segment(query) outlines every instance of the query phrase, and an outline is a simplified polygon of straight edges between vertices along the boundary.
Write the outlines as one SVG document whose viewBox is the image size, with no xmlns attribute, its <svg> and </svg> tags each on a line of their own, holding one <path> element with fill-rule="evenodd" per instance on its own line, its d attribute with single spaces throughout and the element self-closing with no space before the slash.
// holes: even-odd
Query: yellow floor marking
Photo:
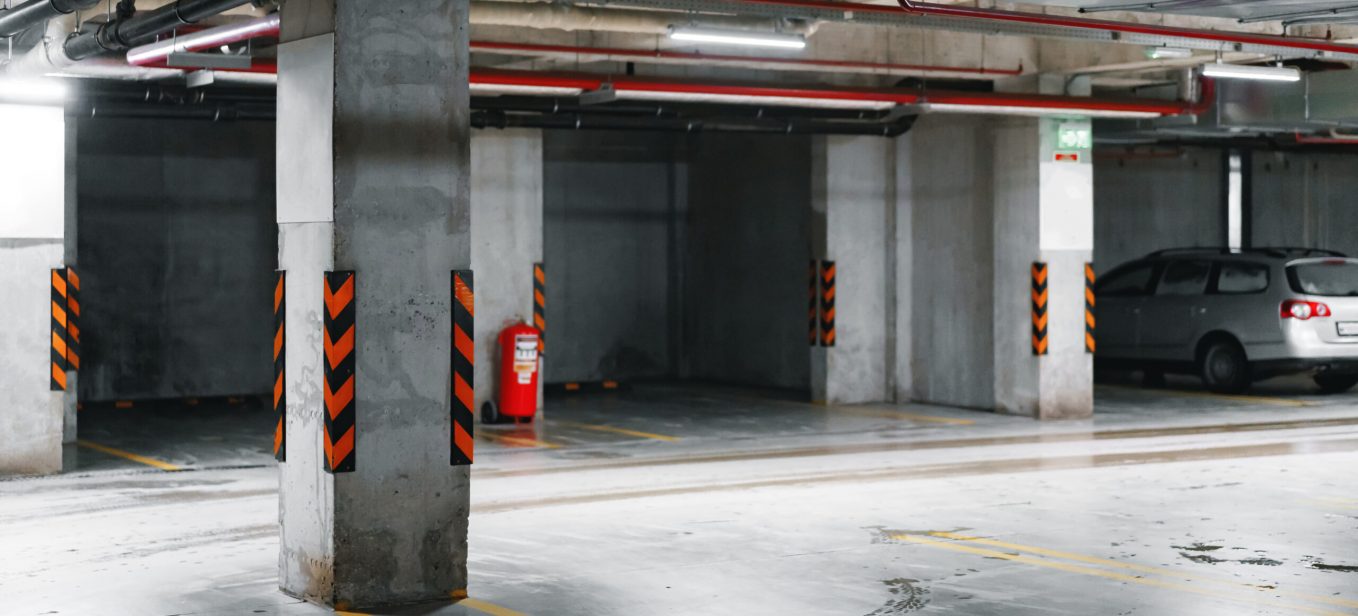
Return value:
<svg viewBox="0 0 1358 616">
<path fill-rule="evenodd" d="M 613 433 L 642 438 L 658 440 L 668 442 L 677 442 L 682 439 L 677 437 L 621 428 L 605 425 L 580 423 L 571 421 L 552 420 L 554 424 L 588 430 Z"/>
<path fill-rule="evenodd" d="M 459 601 L 455 604 L 468 607 L 493 616 L 527 616 L 524 613 L 473 598 L 467 598 Z"/>
<path fill-rule="evenodd" d="M 1268 605 L 1274 607 L 1327 616 L 1347 616 L 1343 613 L 1273 601 L 1256 597 L 1243 596 L 1199 588 L 1190 584 L 1166 581 L 1043 559 L 964 545 L 900 533 L 892 533 L 891 538 L 917 544 L 986 557 L 1006 560 L 1073 573 L 1143 585 L 1176 590 L 1217 598 L 1243 602 L 1253 605 Z M 1255 587 L 1256 591 L 1263 591 Z"/>
<path fill-rule="evenodd" d="M 177 471 L 182 470 L 181 467 L 158 460 L 85 440 L 77 440 L 78 445 L 87 448 L 157 468 L 166 471 Z"/>
<path fill-rule="evenodd" d="M 1154 389 L 1120 385 L 1098 385 L 1097 388 L 1115 389 L 1140 392 L 1149 394 L 1154 393 L 1177 395 L 1189 397 L 1199 397 L 1264 404 L 1298 407 L 1304 407 L 1315 406 L 1312 402 L 1294 399 L 1264 396 L 1221 394 L 1207 392 L 1170 389 Z"/>
<path fill-rule="evenodd" d="M 477 432 L 476 436 L 485 438 L 495 442 L 524 447 L 532 447 L 550 449 L 555 449 L 560 447 L 560 445 L 531 438 L 507 435 L 482 430 Z"/>
<path fill-rule="evenodd" d="M 1204 576 L 1193 572 L 1150 566 L 1056 550 L 940 531 L 927 533 L 933 537 L 950 539 L 994 547 L 1028 552 L 1039 555 L 1076 561 L 1171 577 L 1192 578 L 1196 581 L 1205 581 L 1249 588 L 1260 589 L 1259 586 L 1213 576 Z M 1358 600 L 1351 600 L 1330 596 L 1314 595 L 1274 589 L 1270 589 L 1278 593 L 1309 600 L 1347 607 L 1358 607 Z"/>
<path fill-rule="evenodd" d="M 973 425 L 975 420 L 922 415 L 871 408 L 829 406 L 829 410 L 839 412 L 891 419 L 896 419 L 926 423 L 938 423 L 954 425 Z"/>
</svg>

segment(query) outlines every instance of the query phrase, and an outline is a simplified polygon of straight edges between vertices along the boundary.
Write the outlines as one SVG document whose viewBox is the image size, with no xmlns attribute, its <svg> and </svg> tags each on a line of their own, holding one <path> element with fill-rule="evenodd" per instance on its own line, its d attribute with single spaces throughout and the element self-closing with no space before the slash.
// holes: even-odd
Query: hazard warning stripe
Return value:
<svg viewBox="0 0 1358 616">
<path fill-rule="evenodd" d="M 533 315 L 534 325 L 538 330 L 539 354 L 545 353 L 545 269 L 543 263 L 534 263 L 534 280 L 533 284 L 534 298 L 534 311 Z"/>
<path fill-rule="evenodd" d="M 808 316 L 808 341 L 811 346 L 816 346 L 818 338 L 818 324 L 817 271 L 818 262 L 814 259 L 809 261 L 808 278 L 808 295 L 809 299 Z"/>
<path fill-rule="evenodd" d="M 1095 336 L 1096 320 L 1095 315 L 1096 299 L 1094 289 L 1096 278 L 1093 263 L 1086 263 L 1085 268 L 1085 348 L 1087 353 L 1092 354 L 1096 352 L 1096 341 Z"/>
<path fill-rule="evenodd" d="M 1032 281 L 1031 297 L 1032 301 L 1032 349 L 1035 356 L 1046 355 L 1048 350 L 1048 264 L 1040 262 L 1034 262 L 1031 269 Z"/>
<path fill-rule="evenodd" d="M 355 291 L 356 275 L 354 271 L 336 271 L 324 273 L 323 347 L 324 355 L 324 438 L 323 443 L 327 471 L 332 473 L 351 472 L 355 470 L 356 411 L 355 407 L 356 325 Z"/>
<path fill-rule="evenodd" d="M 821 288 L 820 316 L 821 334 L 821 347 L 834 347 L 836 338 L 835 320 L 836 268 L 835 261 L 821 261 L 821 274 L 820 278 Z"/>
<path fill-rule="evenodd" d="M 66 271 L 67 291 L 67 321 L 66 325 L 67 337 L 67 370 L 74 372 L 80 368 L 80 338 L 79 321 L 81 317 L 81 306 L 79 300 L 80 280 L 74 268 L 67 267 Z"/>
<path fill-rule="evenodd" d="M 274 294 L 274 310 L 275 332 L 273 347 L 274 369 L 273 404 L 277 420 L 273 440 L 273 449 L 276 460 L 282 462 L 286 460 L 286 399 L 285 376 L 286 343 L 285 338 L 285 284 L 286 272 L 277 270 Z"/>
<path fill-rule="evenodd" d="M 67 365 L 67 335 L 68 309 L 67 298 L 68 289 L 64 269 L 52 269 L 50 273 L 51 295 L 51 351 L 50 366 L 51 378 L 50 387 L 51 391 L 65 391 L 67 383 L 66 371 Z"/>
<path fill-rule="evenodd" d="M 452 275 L 452 333 L 453 339 L 451 360 L 453 393 L 451 407 L 450 464 L 456 466 L 473 464 L 474 456 L 474 312 L 474 293 L 473 272 L 469 270 L 453 270 Z"/>
</svg>

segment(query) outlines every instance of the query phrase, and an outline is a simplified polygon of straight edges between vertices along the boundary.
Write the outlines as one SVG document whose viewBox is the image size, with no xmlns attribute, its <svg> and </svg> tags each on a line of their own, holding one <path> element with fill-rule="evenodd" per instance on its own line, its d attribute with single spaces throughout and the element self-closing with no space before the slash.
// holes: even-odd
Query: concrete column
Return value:
<svg viewBox="0 0 1358 616">
<path fill-rule="evenodd" d="M 59 472 L 62 467 L 62 445 L 66 392 L 52 390 L 52 308 L 51 269 L 64 267 L 67 159 L 64 110 L 58 106 L 25 106 L 0 104 L 0 132 L 15 146 L 0 166 L 0 251 L 0 347 L 0 473 L 38 474 Z"/>
<path fill-rule="evenodd" d="M 471 257 L 477 285 L 476 354 L 478 359 L 475 369 L 477 409 L 497 394 L 499 369 L 498 334 L 507 326 L 518 322 L 533 324 L 533 265 L 543 261 L 543 163 L 542 131 L 535 129 L 484 130 L 473 133 L 472 144 Z M 539 390 L 539 409 L 542 403 L 542 396 Z"/>
<path fill-rule="evenodd" d="M 283 6 L 278 89 L 278 190 L 279 268 L 286 271 L 286 461 L 280 464 L 280 586 L 284 592 L 336 607 L 382 605 L 445 598 L 465 591 L 469 467 L 450 466 L 451 326 L 450 271 L 471 266 L 467 62 L 467 3 L 448 0 L 415 0 L 400 3 L 363 0 L 293 0 Z M 355 463 L 353 472 L 327 473 L 323 455 L 322 276 L 327 269 L 356 271 Z"/>
<path fill-rule="evenodd" d="M 1043 419 L 1083 418 L 1093 415 L 1093 356 L 1085 349 L 1085 266 L 1093 257 L 1093 171 L 1088 139 L 1089 120 L 1014 119 L 997 122 L 994 131 L 994 385 L 996 410 Z M 1048 347 L 1046 355 L 1034 355 L 1032 336 L 1032 262 L 1048 264 Z"/>
<path fill-rule="evenodd" d="M 818 233 L 822 215 L 824 246 L 818 258 L 836 263 L 835 345 L 813 351 L 812 398 L 832 404 L 883 401 L 894 399 L 895 311 L 888 309 L 894 285 L 896 209 L 896 147 L 893 140 L 868 136 L 854 137 L 830 136 L 816 139 L 813 154 L 813 235 Z"/>
</svg>

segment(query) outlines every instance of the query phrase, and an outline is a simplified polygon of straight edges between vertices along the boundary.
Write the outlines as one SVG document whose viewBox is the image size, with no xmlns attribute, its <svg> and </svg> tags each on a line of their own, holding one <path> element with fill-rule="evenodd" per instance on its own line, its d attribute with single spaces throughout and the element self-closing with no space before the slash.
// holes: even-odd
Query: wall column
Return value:
<svg viewBox="0 0 1358 616">
<path fill-rule="evenodd" d="M 452 271 L 471 266 L 467 62 L 467 2 L 448 1 L 293 0 L 283 6 L 279 70 L 277 138 L 279 269 L 286 271 L 285 460 L 280 463 L 280 586 L 285 593 L 337 607 L 385 605 L 438 599 L 466 591 L 469 466 L 450 466 L 452 385 Z M 354 271 L 352 304 L 340 285 L 329 308 L 322 293 L 327 271 Z M 353 418 L 352 448 L 336 433 L 328 457 L 323 442 L 326 417 Z M 352 347 L 337 334 L 326 358 L 323 312 L 342 328 L 350 314 L 355 327 Z M 342 380 L 351 347 L 354 388 L 327 385 L 327 369 Z M 346 422 L 332 419 L 337 431 L 347 432 Z"/>
<path fill-rule="evenodd" d="M 813 236 L 823 233 L 824 246 L 813 240 L 813 253 L 824 262 L 834 262 L 834 344 L 823 344 L 812 353 L 812 399 L 832 404 L 887 401 L 894 398 L 895 314 L 891 296 L 895 275 L 896 179 L 896 148 L 895 140 L 872 136 L 829 136 L 816 139 L 813 145 Z M 821 294 L 825 293 L 827 271 L 821 267 Z"/>
<path fill-rule="evenodd" d="M 1086 418 L 1093 413 L 1093 356 L 1086 348 L 1085 293 L 1085 265 L 1093 259 L 1093 178 L 1088 119 L 1006 119 L 995 124 L 994 159 L 994 387 L 996 410 L 1043 419 Z M 1034 308 L 1034 263 L 1045 264 L 1045 322 Z M 1035 333 L 1033 318 L 1045 325 L 1045 337 Z"/>
<path fill-rule="evenodd" d="M 0 104 L 0 129 L 14 144 L 21 144 L 0 167 L 0 261 L 0 349 L 0 453 L 0 474 L 40 474 L 60 472 L 62 465 L 63 426 L 67 397 L 74 406 L 74 391 L 61 362 L 54 361 L 53 269 L 64 268 L 67 159 L 64 110 L 61 106 L 25 106 Z"/>
<path fill-rule="evenodd" d="M 506 326 L 516 323 L 534 324 L 534 264 L 543 262 L 543 166 L 542 131 L 538 129 L 513 129 L 509 130 L 481 130 L 473 133 L 472 145 L 471 260 L 476 275 L 478 298 L 475 340 L 478 360 L 475 368 L 477 413 L 483 404 L 497 396 L 499 367 L 498 335 Z M 538 399 L 540 410 L 543 398 L 540 389 Z"/>
</svg>

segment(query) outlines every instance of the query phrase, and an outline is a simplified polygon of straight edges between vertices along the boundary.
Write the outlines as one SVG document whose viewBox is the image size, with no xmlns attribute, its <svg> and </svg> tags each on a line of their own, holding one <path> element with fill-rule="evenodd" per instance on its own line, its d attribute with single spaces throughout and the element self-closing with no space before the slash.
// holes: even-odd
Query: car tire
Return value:
<svg viewBox="0 0 1358 616">
<path fill-rule="evenodd" d="M 1358 373 L 1348 373 L 1336 374 L 1322 373 L 1314 375 L 1313 380 L 1319 387 L 1322 393 L 1327 394 L 1336 394 L 1345 392 L 1358 384 Z"/>
<path fill-rule="evenodd" d="M 499 412 L 496 404 L 492 401 L 486 401 L 481 408 L 481 419 L 483 424 L 497 424 L 502 421 L 502 417 Z"/>
<path fill-rule="evenodd" d="M 1201 379 L 1206 387 L 1212 392 L 1227 394 L 1238 394 L 1248 389 L 1252 382 L 1248 360 L 1242 348 L 1231 340 L 1217 340 L 1208 344 L 1202 355 L 1199 366 Z"/>
</svg>

